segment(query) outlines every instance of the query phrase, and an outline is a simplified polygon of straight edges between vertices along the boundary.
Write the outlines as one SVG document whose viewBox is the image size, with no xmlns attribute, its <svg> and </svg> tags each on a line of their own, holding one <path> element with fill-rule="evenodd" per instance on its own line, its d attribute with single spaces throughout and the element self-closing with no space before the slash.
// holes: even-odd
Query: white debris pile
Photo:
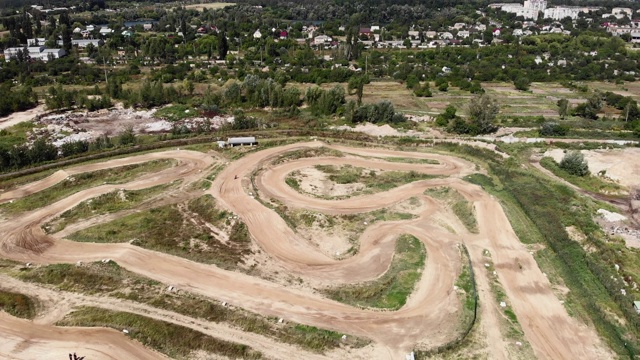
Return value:
<svg viewBox="0 0 640 360">
<path fill-rule="evenodd" d="M 60 147 L 66 143 L 71 143 L 81 141 L 90 142 L 99 137 L 101 135 L 94 131 L 90 131 L 86 132 L 84 131 L 77 133 L 73 133 L 69 135 L 64 135 L 64 133 L 57 133 L 56 137 L 59 138 L 51 143 L 55 146 Z"/>
<path fill-rule="evenodd" d="M 172 122 L 162 119 L 151 122 L 139 124 L 135 127 L 134 131 L 141 133 L 149 133 L 166 132 L 170 131 L 175 127 L 185 127 L 191 131 L 196 131 L 199 127 L 203 129 L 209 128 L 211 130 L 219 128 L 226 124 L 233 123 L 235 117 L 231 116 L 215 116 L 211 118 L 201 117 L 196 117 Z"/>
<path fill-rule="evenodd" d="M 600 215 L 607 221 L 612 222 L 624 221 L 628 218 L 618 213 L 607 211 L 609 210 L 602 209 L 598 209 L 597 212 Z"/>
</svg>

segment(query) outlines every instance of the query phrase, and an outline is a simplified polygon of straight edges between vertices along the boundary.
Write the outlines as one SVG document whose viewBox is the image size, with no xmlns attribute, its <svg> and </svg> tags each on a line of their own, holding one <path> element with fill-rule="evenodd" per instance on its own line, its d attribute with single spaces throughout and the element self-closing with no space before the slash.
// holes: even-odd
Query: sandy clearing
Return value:
<svg viewBox="0 0 640 360">
<path fill-rule="evenodd" d="M 627 188 L 631 188 L 640 186 L 640 148 L 630 148 L 618 149 L 581 150 L 589 164 L 589 168 L 592 174 L 596 174 L 601 171 L 606 171 L 606 176 L 618 182 Z M 562 149 L 555 149 L 545 152 L 544 156 L 551 156 L 555 161 L 560 162 L 565 153 Z"/>
<path fill-rule="evenodd" d="M 407 305 L 394 313 L 357 309 L 305 292 L 233 272 L 125 244 L 102 244 L 76 243 L 45 236 L 39 226 L 42 222 L 84 200 L 109 190 L 110 186 L 101 186 L 85 191 L 0 225 L 0 231 L 5 233 L 0 250 L 5 257 L 44 263 L 88 261 L 109 257 L 127 269 L 166 283 L 179 284 L 180 288 L 231 303 L 262 314 L 284 317 L 289 320 L 371 338 L 387 348 L 376 353 L 376 358 L 400 358 L 418 342 L 433 346 L 452 340 L 459 306 L 453 286 L 460 264 L 458 243 L 465 242 L 469 248 L 476 272 L 482 269 L 482 250 L 487 249 L 491 252 L 499 278 L 537 357 L 547 359 L 606 358 L 611 357 L 593 330 L 572 319 L 554 295 L 550 285 L 525 247 L 519 242 L 498 202 L 479 188 L 455 178 L 472 172 L 475 165 L 460 159 L 443 155 L 338 147 L 333 148 L 367 156 L 436 158 L 440 165 L 387 163 L 379 159 L 337 158 L 302 159 L 270 167 L 268 161 L 287 151 L 324 145 L 314 142 L 277 147 L 252 153 L 232 163 L 217 177 L 209 191 L 222 205 L 240 216 L 261 248 L 291 271 L 311 280 L 343 283 L 367 280 L 381 275 L 388 268 L 397 235 L 403 233 L 415 234 L 425 245 L 429 257 L 416 291 Z M 263 165 L 267 169 L 256 177 L 256 183 L 261 192 L 279 199 L 289 207 L 310 209 L 331 214 L 349 214 L 383 208 L 417 195 L 432 186 L 450 186 L 474 203 L 478 214 L 479 234 L 452 234 L 427 220 L 438 208 L 437 202 L 427 197 L 421 199 L 426 204 L 424 212 L 416 220 L 377 223 L 369 227 L 360 237 L 361 248 L 357 255 L 342 261 L 331 259 L 293 232 L 277 213 L 265 207 L 248 193 L 250 174 Z M 334 201 L 305 197 L 284 184 L 284 175 L 291 169 L 308 166 L 308 161 L 320 161 L 328 164 L 355 163 L 374 168 L 406 170 L 453 176 L 447 179 L 435 179 L 411 183 L 384 193 Z M 199 170 L 213 162 L 192 154 L 191 163 L 185 161 L 182 171 L 160 172 L 154 177 L 142 177 L 118 188 L 134 189 L 182 178 L 198 179 Z M 504 344 L 497 339 L 501 334 L 491 336 L 491 358 L 505 358 Z M 483 313 L 491 317 L 489 292 L 481 294 Z M 39 250 L 41 254 L 24 251 L 24 247 Z M 481 320 L 485 330 L 492 328 L 492 324 Z M 172 156 L 187 156 L 183 152 L 177 151 Z"/>
<path fill-rule="evenodd" d="M 13 126 L 21 122 L 29 121 L 41 114 L 45 112 L 45 105 L 39 105 L 34 108 L 21 112 L 17 112 L 10 115 L 6 117 L 0 118 L 0 130 Z"/>
</svg>

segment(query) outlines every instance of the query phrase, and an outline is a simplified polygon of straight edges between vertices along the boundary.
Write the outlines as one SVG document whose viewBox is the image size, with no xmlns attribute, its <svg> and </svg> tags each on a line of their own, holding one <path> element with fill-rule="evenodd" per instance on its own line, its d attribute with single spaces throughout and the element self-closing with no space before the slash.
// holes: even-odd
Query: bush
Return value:
<svg viewBox="0 0 640 360">
<path fill-rule="evenodd" d="M 566 136 L 570 129 L 568 125 L 563 125 L 551 122 L 547 122 L 542 125 L 539 130 L 539 134 L 542 136 Z"/>
<path fill-rule="evenodd" d="M 525 77 L 518 77 L 514 82 L 515 88 L 518 90 L 525 91 L 529 90 L 531 81 L 527 78 Z"/>
<path fill-rule="evenodd" d="M 586 160 L 584 159 L 584 155 L 578 151 L 573 151 L 566 154 L 561 161 L 559 165 L 563 169 L 569 173 L 573 175 L 580 176 L 585 176 L 589 174 L 588 164 Z"/>
</svg>

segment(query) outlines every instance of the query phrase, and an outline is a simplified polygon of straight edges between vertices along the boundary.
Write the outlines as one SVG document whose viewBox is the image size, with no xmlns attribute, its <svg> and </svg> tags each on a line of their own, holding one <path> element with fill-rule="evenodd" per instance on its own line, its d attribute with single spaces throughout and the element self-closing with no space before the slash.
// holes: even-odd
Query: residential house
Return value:
<svg viewBox="0 0 640 360">
<path fill-rule="evenodd" d="M 99 32 L 100 34 L 100 35 L 104 36 L 112 34 L 115 31 L 107 27 L 102 27 Z"/>
<path fill-rule="evenodd" d="M 35 46 L 44 45 L 46 41 L 46 39 L 44 38 L 33 38 L 31 39 L 27 39 L 27 45 L 30 46 Z"/>
<path fill-rule="evenodd" d="M 315 45 L 319 45 L 324 44 L 328 42 L 331 42 L 332 38 L 326 35 L 319 35 L 314 38 L 314 40 L 313 44 Z"/>
<path fill-rule="evenodd" d="M 259 29 L 257 29 L 253 34 L 253 38 L 258 39 L 259 39 L 263 36 L 262 35 Z"/>
<path fill-rule="evenodd" d="M 445 40 L 450 40 L 454 38 L 453 34 L 452 34 L 449 32 L 440 32 L 442 33 L 438 33 L 439 38 Z"/>
<path fill-rule="evenodd" d="M 414 39 L 415 39 L 419 38 L 420 34 L 420 32 L 419 31 L 411 30 L 409 31 L 408 32 L 408 36 Z"/>
<path fill-rule="evenodd" d="M 467 30 L 460 30 L 459 32 L 458 30 L 457 37 L 460 38 L 468 38 L 470 36 L 470 32 Z"/>
</svg>

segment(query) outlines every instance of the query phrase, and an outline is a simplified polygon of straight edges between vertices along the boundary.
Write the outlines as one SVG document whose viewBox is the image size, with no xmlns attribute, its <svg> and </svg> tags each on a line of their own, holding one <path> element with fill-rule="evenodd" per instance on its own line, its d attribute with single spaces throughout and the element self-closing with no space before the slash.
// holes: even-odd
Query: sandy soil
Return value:
<svg viewBox="0 0 640 360">
<path fill-rule="evenodd" d="M 640 148 L 630 148 L 603 150 L 581 150 L 588 162 L 591 173 L 596 174 L 601 171 L 606 171 L 606 176 L 628 188 L 640 187 Z M 555 149 L 545 152 L 544 156 L 551 156 L 555 161 L 560 162 L 565 153 L 562 149 Z"/>
<path fill-rule="evenodd" d="M 322 197 L 335 197 L 348 196 L 353 193 L 364 189 L 366 185 L 359 183 L 343 184 L 339 184 L 329 179 L 327 174 L 313 167 L 299 169 L 299 175 L 295 176 L 299 181 L 300 189 L 304 192 L 321 196 Z"/>
<path fill-rule="evenodd" d="M 236 305 L 261 314 L 283 317 L 288 320 L 366 337 L 373 339 L 378 345 L 368 358 L 401 359 L 417 342 L 431 347 L 449 341 L 457 335 L 455 327 L 460 305 L 453 287 L 461 261 L 458 245 L 462 241 L 468 246 L 476 273 L 483 271 L 482 251 L 490 251 L 500 281 L 537 357 L 545 359 L 599 359 L 612 357 L 593 330 L 571 318 L 554 294 L 548 281 L 525 246 L 519 242 L 498 202 L 477 186 L 462 181 L 458 178 L 475 171 L 475 164 L 453 157 L 441 155 L 331 146 L 338 150 L 377 158 L 372 159 L 318 158 L 297 160 L 270 167 L 268 162 L 284 152 L 301 148 L 323 146 L 320 142 L 289 145 L 251 153 L 227 166 L 216 178 L 209 191 L 223 207 L 237 214 L 246 223 L 255 242 L 290 273 L 298 275 L 304 280 L 334 284 L 359 282 L 373 279 L 384 273 L 390 264 L 397 235 L 404 233 L 413 234 L 424 243 L 428 253 L 428 261 L 414 293 L 407 304 L 398 311 L 386 312 L 359 309 L 329 300 L 318 295 L 252 277 L 125 244 L 76 243 L 45 235 L 40 228 L 41 224 L 82 201 L 113 190 L 116 186 L 104 185 L 82 191 L 50 205 L 0 224 L 1 239 L 0 254 L 5 258 L 42 263 L 93 261 L 109 257 L 129 270 L 162 282 L 176 285 L 183 289 Z M 250 175 L 261 165 L 266 169 L 255 181 L 259 191 L 293 209 L 308 209 L 329 214 L 349 214 L 385 208 L 412 197 L 420 197 L 426 207 L 416 220 L 375 223 L 362 233 L 359 254 L 345 260 L 334 260 L 294 232 L 277 213 L 264 206 L 250 194 Z M 289 172 L 319 163 L 337 165 L 347 163 L 352 165 L 390 170 L 411 170 L 451 177 L 414 182 L 382 193 L 335 201 L 313 198 L 300 194 L 285 184 L 284 179 Z M 428 220 L 436 212 L 448 219 L 436 201 L 423 195 L 424 189 L 435 186 L 450 186 L 475 205 L 480 234 L 453 234 Z M 213 159 L 205 154 L 187 151 L 170 151 L 131 157 L 129 161 L 146 161 L 158 158 L 179 159 L 179 165 L 171 170 L 143 176 L 118 188 L 133 190 L 181 179 L 187 184 L 206 175 L 202 170 L 212 166 Z M 501 333 L 495 331 L 495 299 L 479 276 L 481 324 L 487 335 L 491 359 L 507 359 L 508 355 Z M 9 327 L 0 327 L 0 336 L 19 338 L 30 332 L 31 322 L 12 321 Z M 53 179 L 46 179 L 36 186 L 27 186 L 2 195 L 4 201 L 51 186 Z M 438 165 L 389 163 L 382 159 L 389 157 L 433 158 L 439 161 Z M 113 165 L 108 163 L 88 165 L 83 171 Z M 140 358 L 133 349 L 122 350 L 130 354 L 119 358 Z M 36 332 L 33 338 L 51 342 L 51 337 Z M 103 336 L 105 342 L 116 344 L 120 339 Z M 81 332 L 92 330 L 64 329 Z"/>
<path fill-rule="evenodd" d="M 0 118 L 0 130 L 13 126 L 21 122 L 28 121 L 45 112 L 45 105 L 40 105 L 32 109 L 26 111 L 13 113 L 6 117 Z"/>
</svg>

